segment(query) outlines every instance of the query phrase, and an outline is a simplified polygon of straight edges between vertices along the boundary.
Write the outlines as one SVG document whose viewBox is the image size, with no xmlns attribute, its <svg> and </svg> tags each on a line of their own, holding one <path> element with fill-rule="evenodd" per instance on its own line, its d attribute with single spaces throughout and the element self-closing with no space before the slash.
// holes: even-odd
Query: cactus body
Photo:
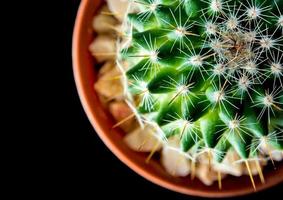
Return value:
<svg viewBox="0 0 283 200">
<path fill-rule="evenodd" d="M 208 151 L 213 157 L 215 162 L 221 162 L 229 149 L 233 148 L 243 160 L 256 159 L 263 145 L 271 149 L 283 150 L 282 136 L 283 120 L 283 70 L 282 66 L 283 58 L 283 18 L 282 1 L 246 0 L 231 1 L 227 0 L 137 0 L 133 2 L 137 6 L 136 11 L 128 14 L 125 23 L 126 28 L 124 42 L 120 45 L 118 62 L 124 73 L 124 82 L 126 95 L 141 122 L 154 125 L 159 132 L 160 139 L 165 142 L 171 137 L 178 135 L 180 140 L 179 150 L 192 157 Z"/>
</svg>

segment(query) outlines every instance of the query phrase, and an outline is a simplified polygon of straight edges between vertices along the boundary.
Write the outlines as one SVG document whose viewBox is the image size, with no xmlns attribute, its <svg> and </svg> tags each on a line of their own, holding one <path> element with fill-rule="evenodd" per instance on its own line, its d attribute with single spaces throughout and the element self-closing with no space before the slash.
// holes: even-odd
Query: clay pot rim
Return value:
<svg viewBox="0 0 283 200">
<path fill-rule="evenodd" d="M 138 174 L 150 181 L 158 185 L 170 190 L 181 193 L 189 195 L 204 197 L 215 198 L 221 198 L 239 196 L 249 194 L 253 192 L 253 188 L 248 188 L 240 190 L 228 191 L 227 192 L 221 191 L 200 191 L 188 188 L 189 187 L 181 187 L 169 181 L 163 179 L 156 174 L 152 174 L 143 169 L 136 163 L 125 154 L 104 132 L 105 131 L 100 123 L 101 119 L 99 118 L 98 114 L 92 111 L 89 100 L 86 97 L 86 91 L 85 87 L 83 83 L 83 76 L 81 71 L 81 67 L 80 61 L 82 58 L 82 52 L 79 51 L 79 46 L 81 46 L 81 42 L 83 23 L 84 18 L 86 9 L 89 4 L 89 0 L 83 0 L 80 4 L 77 14 L 73 35 L 72 48 L 73 72 L 77 89 L 81 102 L 89 120 L 99 136 L 105 144 L 113 153 L 116 156 L 125 164 Z M 257 191 L 261 191 L 277 184 L 281 182 L 282 180 L 277 179 L 277 181 L 270 181 L 266 184 L 257 186 Z"/>
</svg>

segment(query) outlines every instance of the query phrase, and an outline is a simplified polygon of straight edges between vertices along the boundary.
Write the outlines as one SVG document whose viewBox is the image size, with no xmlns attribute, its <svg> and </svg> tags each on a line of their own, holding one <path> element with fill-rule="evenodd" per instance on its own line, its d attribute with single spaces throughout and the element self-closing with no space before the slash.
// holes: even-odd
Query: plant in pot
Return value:
<svg viewBox="0 0 283 200">
<path fill-rule="evenodd" d="M 102 8 L 99 15 L 95 17 L 91 24 L 98 35 L 90 45 L 89 50 L 95 57 L 98 64 L 102 65 L 98 74 L 98 81 L 81 74 L 88 72 L 75 67 L 75 74 L 79 91 L 89 116 L 101 137 L 118 157 L 143 176 L 163 186 L 183 193 L 204 196 L 230 196 L 243 194 L 268 187 L 282 181 L 282 168 L 265 170 L 263 168 L 268 162 L 275 166 L 283 157 L 282 129 L 283 125 L 282 52 L 283 30 L 281 2 L 256 0 L 249 1 L 193 0 L 156 0 L 118 1 L 108 1 L 109 8 Z M 127 136 L 121 134 L 120 141 L 113 141 L 114 136 L 107 134 L 101 124 L 105 123 L 105 113 L 99 116 L 98 112 L 106 112 L 99 108 L 90 107 L 90 100 L 97 101 L 86 93 L 89 81 L 95 82 L 95 88 L 100 100 L 118 122 L 108 126 L 108 132 L 114 132 L 118 126 L 123 129 Z M 86 50 L 84 45 L 81 50 L 76 42 L 81 34 L 75 32 L 74 59 L 77 63 L 79 59 L 77 51 Z M 86 8 L 98 5 L 90 1 L 82 5 L 80 12 L 86 12 Z M 146 155 L 132 154 L 127 146 L 136 151 L 150 153 Z M 243 185 L 231 185 L 235 181 L 243 182 Z M 224 179 L 227 175 L 242 176 L 238 178 L 230 176 Z M 141 163 L 140 158 L 147 162 Z"/>
</svg>

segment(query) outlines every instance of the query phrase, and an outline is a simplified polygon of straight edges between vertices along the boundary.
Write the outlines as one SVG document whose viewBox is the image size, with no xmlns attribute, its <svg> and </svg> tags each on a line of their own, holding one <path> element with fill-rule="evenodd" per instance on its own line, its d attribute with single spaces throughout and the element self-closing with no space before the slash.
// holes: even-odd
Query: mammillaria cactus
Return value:
<svg viewBox="0 0 283 200">
<path fill-rule="evenodd" d="M 119 54 L 117 62 L 123 73 L 123 83 L 127 99 L 142 126 L 150 125 L 154 127 L 160 140 L 165 144 L 171 137 L 178 137 L 180 146 L 175 148 L 195 163 L 199 156 L 206 154 L 211 165 L 222 162 L 228 150 L 234 149 L 241 158 L 238 162 L 244 162 L 250 172 L 248 161 L 252 160 L 259 161 L 264 150 L 266 158 L 273 160 L 270 151 L 283 149 L 282 137 L 283 121 L 283 49 L 283 18 L 282 1 L 248 0 L 135 0 L 130 7 L 124 25 L 124 30 L 119 43 Z"/>
</svg>

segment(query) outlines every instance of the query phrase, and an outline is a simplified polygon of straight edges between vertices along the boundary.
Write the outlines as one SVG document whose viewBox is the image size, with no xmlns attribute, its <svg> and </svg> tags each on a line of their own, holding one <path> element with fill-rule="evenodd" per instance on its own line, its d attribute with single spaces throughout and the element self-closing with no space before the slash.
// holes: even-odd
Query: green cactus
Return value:
<svg viewBox="0 0 283 200">
<path fill-rule="evenodd" d="M 273 149 L 283 150 L 282 134 L 283 124 L 283 69 L 282 65 L 283 49 L 283 17 L 282 0 L 269 1 L 263 0 L 134 0 L 133 4 L 137 5 L 136 11 L 128 14 L 125 23 L 125 36 L 120 43 L 118 64 L 123 71 L 126 96 L 131 103 L 141 123 L 147 123 L 155 125 L 160 133 L 160 138 L 165 141 L 172 136 L 178 135 L 180 139 L 180 150 L 188 154 L 200 154 L 208 151 L 212 153 L 215 162 L 221 162 L 229 149 L 233 148 L 243 160 L 255 158 L 259 155 L 263 143 Z M 197 151 L 189 151 L 197 147 Z"/>
</svg>

